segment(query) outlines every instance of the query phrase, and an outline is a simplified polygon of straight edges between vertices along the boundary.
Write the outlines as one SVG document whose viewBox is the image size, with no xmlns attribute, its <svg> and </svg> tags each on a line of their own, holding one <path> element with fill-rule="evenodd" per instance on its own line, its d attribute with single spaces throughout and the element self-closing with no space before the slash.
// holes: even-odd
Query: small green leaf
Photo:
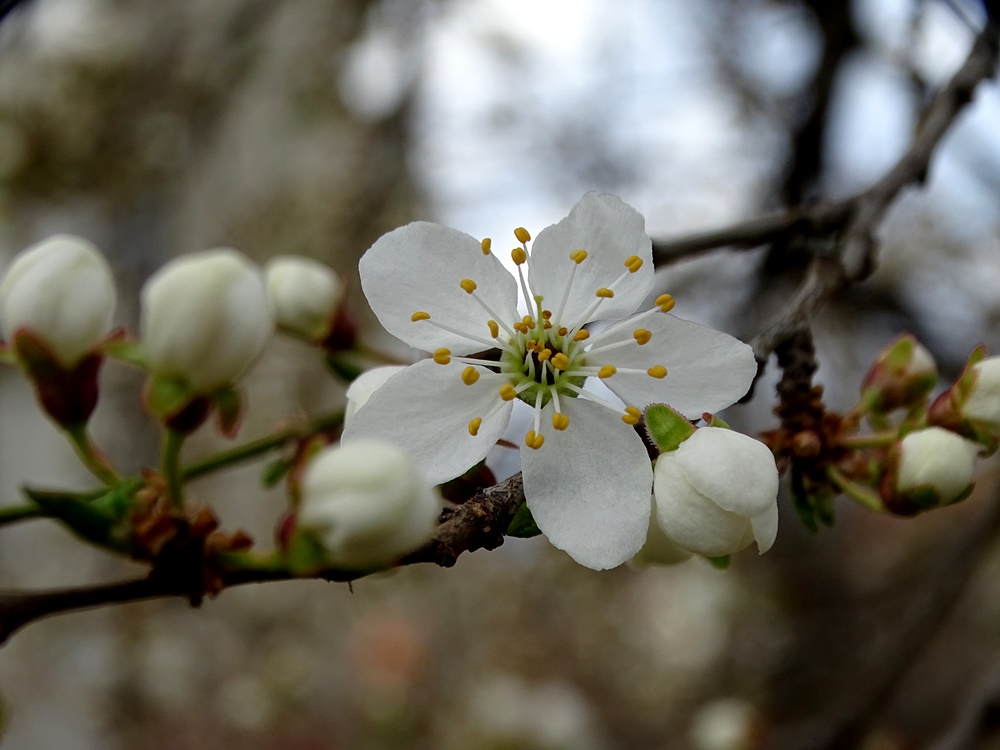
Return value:
<svg viewBox="0 0 1000 750">
<path fill-rule="evenodd" d="M 664 404 L 653 404 L 646 409 L 645 416 L 646 429 L 650 438 L 661 452 L 676 450 L 682 442 L 692 436 L 697 429 L 689 421 L 675 410 Z"/>
<path fill-rule="evenodd" d="M 327 567 L 326 552 L 321 543 L 313 535 L 296 530 L 292 535 L 289 543 L 284 553 L 286 563 L 290 571 L 297 576 L 305 576 L 314 574 Z"/>
<path fill-rule="evenodd" d="M 264 487 L 273 487 L 282 481 L 292 467 L 294 462 L 287 458 L 283 457 L 274 460 L 265 465 L 264 469 L 261 476 L 261 481 Z"/>
<path fill-rule="evenodd" d="M 525 503 L 521 503 L 514 516 L 506 532 L 506 535 L 519 538 L 531 538 L 542 534 L 537 526 L 530 511 L 527 507 Z"/>
<path fill-rule="evenodd" d="M 121 519 L 113 513 L 109 507 L 102 506 L 99 501 L 85 502 L 72 494 L 24 488 L 25 494 L 49 515 L 59 521 L 73 533 L 83 539 L 99 546 L 123 552 L 129 552 L 130 546 L 127 541 L 128 534 L 123 532 L 120 523 Z"/>
<path fill-rule="evenodd" d="M 116 360 L 141 367 L 146 368 L 148 363 L 146 357 L 145 352 L 141 344 L 137 341 L 121 339 L 107 341 L 101 346 L 101 350 L 109 357 Z"/>
<path fill-rule="evenodd" d="M 729 555 L 723 555 L 725 556 L 711 557 L 704 558 L 715 568 L 721 570 L 725 570 L 729 567 L 731 559 Z"/>
</svg>

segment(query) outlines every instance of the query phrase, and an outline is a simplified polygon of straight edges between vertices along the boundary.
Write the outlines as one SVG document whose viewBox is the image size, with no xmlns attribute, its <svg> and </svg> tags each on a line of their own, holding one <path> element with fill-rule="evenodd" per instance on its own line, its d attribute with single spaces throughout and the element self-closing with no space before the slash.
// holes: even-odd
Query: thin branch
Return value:
<svg viewBox="0 0 1000 750">
<path fill-rule="evenodd" d="M 187 597 L 194 603 L 199 602 L 205 591 L 191 591 L 189 582 L 170 576 L 167 570 L 165 574 L 115 583 L 40 591 L 0 591 L 0 643 L 4 643 L 15 632 L 27 624 L 53 615 L 114 604 L 168 597 Z M 424 547 L 400 561 L 399 565 L 429 562 L 446 567 L 451 567 L 462 553 L 479 549 L 494 549 L 503 543 L 504 533 L 524 498 L 522 476 L 518 474 L 494 486 L 483 489 L 463 504 L 446 510 L 432 540 Z M 220 588 L 294 578 L 292 574 L 284 570 L 256 568 L 217 571 Z M 329 570 L 315 576 L 324 580 L 346 582 L 368 575 L 354 571 Z"/>
</svg>

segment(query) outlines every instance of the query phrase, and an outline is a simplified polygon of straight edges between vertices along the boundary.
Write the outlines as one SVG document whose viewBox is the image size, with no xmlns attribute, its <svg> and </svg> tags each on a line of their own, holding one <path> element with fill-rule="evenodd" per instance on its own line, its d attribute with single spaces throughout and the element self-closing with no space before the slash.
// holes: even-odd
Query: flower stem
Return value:
<svg viewBox="0 0 1000 750">
<path fill-rule="evenodd" d="M 844 494 L 870 510 L 884 513 L 885 509 L 880 497 L 870 488 L 860 484 L 848 478 L 837 467 L 829 466 L 826 471 L 827 476 Z"/>
<path fill-rule="evenodd" d="M 230 466 L 248 461 L 267 453 L 280 448 L 291 440 L 301 439 L 317 433 L 336 429 L 343 424 L 345 410 L 341 409 L 316 419 L 301 428 L 289 428 L 259 439 L 209 457 L 184 468 L 180 474 L 186 480 L 191 480 Z"/>
<path fill-rule="evenodd" d="M 48 516 L 40 507 L 32 504 L 25 504 L 0 508 L 0 527 L 13 524 L 25 520 L 29 520 Z"/>
<path fill-rule="evenodd" d="M 113 485 L 118 483 L 123 479 L 114 469 L 108 460 L 97 447 L 90 437 L 85 424 L 64 427 L 65 431 L 79 458 L 86 468 L 98 479 L 106 485 Z"/>
<path fill-rule="evenodd" d="M 848 448 L 872 448 L 889 446 L 899 438 L 898 431 L 894 430 L 892 431 L 882 432 L 866 435 L 850 436 L 841 438 L 837 441 L 839 445 Z"/>
<path fill-rule="evenodd" d="M 183 504 L 183 494 L 182 490 L 183 476 L 180 465 L 180 452 L 186 435 L 168 427 L 165 431 L 161 448 L 161 470 L 166 482 L 169 500 L 174 507 L 180 508 Z"/>
</svg>

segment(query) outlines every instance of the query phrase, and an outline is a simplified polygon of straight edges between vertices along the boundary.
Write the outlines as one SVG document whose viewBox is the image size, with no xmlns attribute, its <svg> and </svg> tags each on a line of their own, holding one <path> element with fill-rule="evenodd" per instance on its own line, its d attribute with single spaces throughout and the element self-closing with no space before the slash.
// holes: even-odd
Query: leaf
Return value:
<svg viewBox="0 0 1000 750">
<path fill-rule="evenodd" d="M 645 416 L 646 429 L 649 437 L 661 452 L 676 450 L 682 442 L 693 435 L 696 429 L 683 415 L 664 404 L 653 404 L 646 409 Z"/>
<path fill-rule="evenodd" d="M 542 534 L 537 526 L 530 511 L 525 503 L 521 503 L 517 510 L 506 531 L 506 535 L 518 538 L 531 538 Z"/>
<path fill-rule="evenodd" d="M 704 557 L 714 568 L 721 570 L 726 570 L 730 566 L 731 558 L 728 554 L 723 556 L 713 557 Z"/>
<path fill-rule="evenodd" d="M 326 552 L 321 543 L 310 534 L 296 530 L 292 535 L 289 543 L 284 552 L 286 564 L 291 572 L 297 576 L 305 576 L 314 574 L 327 567 Z"/>
<path fill-rule="evenodd" d="M 122 517 L 114 512 L 121 499 L 116 493 L 118 488 L 113 489 L 106 495 L 92 502 L 87 502 L 71 493 L 55 492 L 25 488 L 24 493 L 48 515 L 56 519 L 77 536 L 96 545 L 121 552 L 130 552 L 131 546 L 128 541 L 129 534 L 122 526 Z M 108 502 L 100 502 L 108 497 Z M 115 495 L 112 499 L 107 496 Z"/>
</svg>

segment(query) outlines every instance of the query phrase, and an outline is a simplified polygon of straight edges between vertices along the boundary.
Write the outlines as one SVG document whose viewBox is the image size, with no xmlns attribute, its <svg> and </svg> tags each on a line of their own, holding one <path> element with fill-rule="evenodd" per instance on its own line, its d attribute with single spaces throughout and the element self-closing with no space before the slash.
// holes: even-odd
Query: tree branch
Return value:
<svg viewBox="0 0 1000 750">
<path fill-rule="evenodd" d="M 113 583 L 39 591 L 0 591 L 0 644 L 25 625 L 43 618 L 73 611 L 142 600 L 181 596 L 189 598 L 195 606 L 206 592 L 191 590 L 187 579 L 181 580 L 168 574 Z M 462 553 L 479 549 L 494 549 L 503 543 L 504 534 L 520 504 L 524 502 L 523 484 L 519 473 L 502 482 L 481 490 L 462 505 L 446 509 L 433 538 L 426 546 L 400 561 L 399 565 L 429 562 L 446 567 L 451 567 Z M 248 584 L 291 579 L 295 577 L 289 571 L 278 569 L 236 569 L 214 571 L 222 588 Z M 369 574 L 355 571 L 327 570 L 314 577 L 345 583 Z"/>
</svg>

